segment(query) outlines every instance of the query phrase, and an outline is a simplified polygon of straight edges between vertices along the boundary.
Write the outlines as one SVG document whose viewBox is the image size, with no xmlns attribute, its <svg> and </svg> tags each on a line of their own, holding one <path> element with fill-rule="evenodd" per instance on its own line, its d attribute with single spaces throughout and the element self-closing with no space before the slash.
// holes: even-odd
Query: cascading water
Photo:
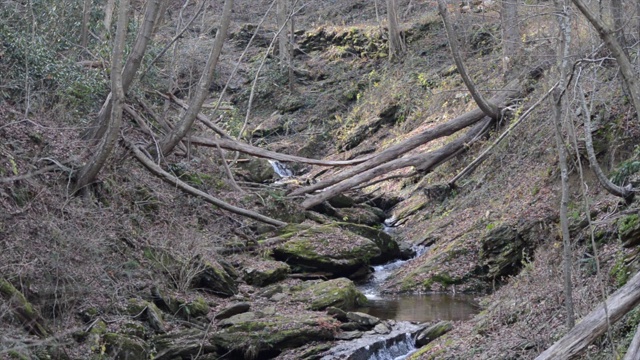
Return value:
<svg viewBox="0 0 640 360">
<path fill-rule="evenodd" d="M 292 170 L 290 169 L 284 164 L 276 160 L 268 160 L 269 162 L 272 166 L 276 174 L 282 178 L 286 178 L 290 177 L 294 175 Z"/>
</svg>

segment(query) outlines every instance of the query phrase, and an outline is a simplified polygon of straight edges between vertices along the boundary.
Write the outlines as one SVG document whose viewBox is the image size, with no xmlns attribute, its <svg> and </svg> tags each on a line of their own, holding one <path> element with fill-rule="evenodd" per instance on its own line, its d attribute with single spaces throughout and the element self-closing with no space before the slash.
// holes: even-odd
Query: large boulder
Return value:
<svg viewBox="0 0 640 360">
<path fill-rule="evenodd" d="M 242 276 L 246 283 L 255 286 L 263 287 L 275 283 L 284 279 L 291 271 L 289 265 L 283 262 L 277 261 L 254 259 L 250 262 L 245 263 L 242 269 Z"/>
<path fill-rule="evenodd" d="M 402 257 L 402 252 L 398 243 L 393 236 L 379 229 L 364 225 L 348 223 L 341 223 L 339 226 L 350 231 L 373 241 L 381 251 L 381 254 L 371 259 L 371 264 L 376 265 L 385 263 Z"/>
<path fill-rule="evenodd" d="M 632 214 L 624 217 L 618 220 L 618 231 L 619 237 L 625 247 L 632 247 L 640 244 L 640 216 L 637 214 Z"/>
<path fill-rule="evenodd" d="M 303 288 L 294 295 L 294 299 L 307 304 L 310 310 L 323 310 L 332 307 L 348 310 L 357 306 L 365 305 L 367 301 L 366 297 L 359 291 L 351 280 L 344 278 L 338 278 L 332 280 L 319 282 Z"/>
<path fill-rule="evenodd" d="M 211 259 L 207 261 L 197 260 L 195 263 L 194 267 L 199 270 L 198 275 L 192 280 L 192 286 L 207 292 L 223 297 L 229 297 L 235 295 L 238 290 L 236 281 L 231 275 L 235 275 L 230 267 L 222 262 Z"/>
<path fill-rule="evenodd" d="M 240 314 L 226 320 L 225 327 L 211 336 L 211 343 L 227 352 L 231 352 L 233 358 L 271 358 L 280 353 L 283 349 L 299 347 L 311 342 L 331 340 L 339 325 L 336 321 L 329 316 L 312 312 L 273 315 L 256 312 Z"/>
<path fill-rule="evenodd" d="M 286 235 L 290 239 L 277 247 L 273 250 L 273 256 L 278 260 L 285 261 L 292 267 L 294 272 L 321 272 L 333 277 L 349 276 L 369 266 L 371 259 L 381 255 L 379 247 L 372 241 L 366 238 L 342 229 L 334 225 L 322 225 L 308 228 Z"/>
</svg>

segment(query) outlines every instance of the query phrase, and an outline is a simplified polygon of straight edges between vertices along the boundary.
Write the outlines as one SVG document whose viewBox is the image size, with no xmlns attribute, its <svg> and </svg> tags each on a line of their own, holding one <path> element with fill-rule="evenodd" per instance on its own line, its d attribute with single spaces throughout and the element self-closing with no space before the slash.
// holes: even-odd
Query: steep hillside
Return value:
<svg viewBox="0 0 640 360">
<path fill-rule="evenodd" d="M 160 138 L 176 125 L 195 91 L 221 18 L 222 1 L 200 10 L 198 4 L 170 2 L 143 61 L 144 77 L 137 79 L 126 97 L 124 123 L 115 149 L 96 180 L 79 195 L 72 192 L 76 175 L 96 148 L 86 131 L 109 93 L 110 41 L 100 41 L 102 12 L 96 10 L 89 23 L 95 37 L 84 50 L 75 43 L 82 12 L 76 5 L 63 3 L 67 18 L 52 10 L 49 21 L 19 22 L 32 17 L 26 9 L 2 5 L 0 64 L 0 226 L 0 358 L 116 359 L 321 359 L 337 341 L 394 330 L 395 324 L 348 312 L 367 301 L 355 284 L 371 276 L 371 266 L 421 254 L 395 271 L 382 285 L 383 293 L 467 293 L 475 295 L 481 312 L 471 320 L 451 322 L 451 330 L 411 355 L 413 359 L 497 359 L 534 358 L 566 333 L 560 219 L 560 174 L 550 91 L 560 79 L 556 67 L 557 24 L 550 5 L 542 4 L 521 22 L 522 51 L 512 63 L 503 61 L 499 8 L 492 2 L 480 2 L 468 7 L 449 6 L 470 75 L 486 97 L 503 100 L 503 117 L 481 129 L 476 122 L 434 138 L 383 162 L 417 158 L 410 164 L 382 170 L 318 204 L 309 203 L 332 190 L 304 191 L 339 178 L 377 155 L 478 110 L 451 57 L 447 36 L 434 3 L 426 1 L 400 1 L 402 34 L 407 48 L 402 60 L 389 61 L 384 5 L 361 0 L 298 3 L 291 71 L 281 65 L 273 41 L 278 25 L 269 1 L 236 1 L 228 37 L 201 113 L 215 125 L 197 121 L 174 153 L 154 157 Z M 617 184 L 638 188 L 640 122 L 619 81 L 618 68 L 586 20 L 574 14 L 576 35 L 571 47 L 574 75 L 566 92 L 562 132 L 569 154 L 569 222 L 572 246 L 572 277 L 576 319 L 580 319 L 640 270 L 638 200 L 625 201 L 607 193 L 589 168 L 584 137 L 582 91 L 594 124 L 593 136 L 600 165 Z M 640 321 L 636 308 L 588 347 L 584 355 L 597 360 L 623 356 Z M 162 58 L 151 62 L 191 17 L 197 19 Z M 490 147 L 487 157 L 478 167 L 452 184 L 452 179 Z M 133 2 L 131 31 L 141 26 L 144 3 Z M 429 157 L 463 138 L 465 142 L 435 162 Z M 152 165 L 144 165 L 132 155 L 134 146 Z M 239 216 L 237 207 L 269 218 Z M 284 154 L 298 156 L 297 161 L 273 162 Z M 628 41 L 629 54 L 637 53 L 637 42 Z M 166 172 L 164 179 L 154 174 L 153 165 Z"/>
</svg>

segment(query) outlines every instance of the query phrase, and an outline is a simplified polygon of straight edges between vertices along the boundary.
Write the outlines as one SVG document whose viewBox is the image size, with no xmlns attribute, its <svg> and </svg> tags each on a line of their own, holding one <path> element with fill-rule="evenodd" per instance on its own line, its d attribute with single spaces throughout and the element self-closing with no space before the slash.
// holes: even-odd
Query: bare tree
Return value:
<svg viewBox="0 0 640 360">
<path fill-rule="evenodd" d="M 590 167 L 591 167 L 603 188 L 611 194 L 622 198 L 628 201 L 630 201 L 635 193 L 632 191 L 631 187 L 625 187 L 617 186 L 607 178 L 598 163 L 593 146 L 591 119 L 591 112 L 585 98 L 583 90 L 579 88 L 579 93 L 584 120 L 585 146 L 587 151 Z"/>
<path fill-rule="evenodd" d="M 396 0 L 387 0 L 387 20 L 388 24 L 389 44 L 389 57 L 391 61 L 398 59 L 402 57 L 405 51 L 405 45 L 400 32 L 398 22 L 398 17 L 397 12 L 398 8 Z"/>
<path fill-rule="evenodd" d="M 168 0 L 148 0 L 145 9 L 145 13 L 143 23 L 138 32 L 133 46 L 122 71 L 122 81 L 123 89 L 126 94 L 134 79 L 135 75 L 139 68 L 155 27 L 155 23 L 159 11 L 162 7 L 162 2 Z M 93 122 L 86 137 L 93 139 L 98 139 L 102 137 L 106 130 L 107 126 L 107 119 L 111 114 L 112 98 L 113 94 L 109 94 L 102 107 L 98 115 Z"/>
<path fill-rule="evenodd" d="M 115 9 L 115 4 L 116 4 L 115 0 L 107 0 L 107 1 L 104 6 L 104 15 L 103 24 L 104 28 L 101 37 L 103 40 L 108 38 L 109 36 L 111 25 L 112 23 L 113 13 Z"/>
<path fill-rule="evenodd" d="M 94 181 L 97 175 L 110 155 L 114 147 L 119 134 L 122 118 L 122 111 L 124 100 L 124 93 L 122 75 L 122 67 L 124 50 L 127 30 L 129 7 L 129 0 L 120 0 L 119 5 L 116 35 L 111 57 L 111 92 L 113 97 L 110 118 L 107 122 L 106 131 L 105 135 L 100 143 L 96 152 L 86 164 L 80 169 L 76 178 L 76 182 L 74 192 L 79 190 Z"/>
<path fill-rule="evenodd" d="M 503 72 L 505 79 L 511 73 L 515 59 L 518 57 L 521 47 L 521 40 L 520 29 L 518 19 L 518 2 L 515 0 L 501 0 L 501 6 L 502 10 L 501 15 L 502 45 L 503 49 Z"/>
<path fill-rule="evenodd" d="M 81 38 L 80 43 L 81 47 L 86 48 L 88 41 L 88 25 L 90 16 L 91 8 L 91 0 L 84 0 L 83 7 L 83 12 L 81 28 Z"/>
<path fill-rule="evenodd" d="M 500 117 L 501 113 L 500 109 L 494 104 L 486 100 L 477 89 L 473 81 L 469 75 L 462 59 L 458 44 L 458 41 L 450 21 L 444 0 L 438 0 L 438 9 L 443 21 L 446 31 L 451 51 L 458 70 L 467 88 L 480 109 L 484 112 L 485 115 L 490 117 L 493 119 L 497 119 Z"/>
<path fill-rule="evenodd" d="M 562 83 L 560 87 L 556 89 L 553 101 L 555 135 L 559 161 L 561 181 L 560 224 L 563 243 L 563 271 L 566 315 L 566 324 L 568 329 L 574 328 L 575 322 L 575 316 L 572 293 L 573 287 L 571 277 L 572 268 L 571 241 L 568 222 L 568 203 L 569 199 L 568 176 L 568 169 L 567 152 L 562 134 L 563 102 L 563 96 L 566 90 L 566 84 Z M 567 73 L 570 67 L 568 60 L 570 41 L 571 43 L 571 24 L 566 4 L 560 0 L 556 0 L 555 3 L 559 26 L 561 35 L 558 44 L 558 66 L 561 82 L 567 77 Z"/>
<path fill-rule="evenodd" d="M 230 23 L 231 13 L 233 6 L 233 0 L 226 0 L 224 5 L 220 27 L 216 34 L 213 46 L 209 55 L 203 72 L 198 83 L 194 96 L 191 99 L 187 110 L 182 117 L 179 124 L 172 129 L 159 143 L 159 147 L 161 155 L 168 155 L 174 148 L 187 134 L 190 130 L 200 111 L 208 92 L 209 87 L 213 78 L 214 72 L 216 66 L 226 38 L 228 28 Z"/>
<path fill-rule="evenodd" d="M 584 4 L 582 0 L 571 0 L 597 31 L 600 37 L 609 49 L 612 55 L 616 60 L 619 66 L 622 77 L 627 87 L 637 115 L 640 110 L 640 84 L 627 55 L 626 55 L 622 45 L 616 38 L 614 31 L 607 27 L 605 23 L 600 19 Z"/>
</svg>

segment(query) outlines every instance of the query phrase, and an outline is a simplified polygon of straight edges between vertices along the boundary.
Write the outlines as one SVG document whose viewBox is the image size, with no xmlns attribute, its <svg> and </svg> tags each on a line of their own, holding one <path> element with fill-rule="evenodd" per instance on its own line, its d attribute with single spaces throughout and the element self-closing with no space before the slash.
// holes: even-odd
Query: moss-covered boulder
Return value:
<svg viewBox="0 0 640 360">
<path fill-rule="evenodd" d="M 640 244 L 640 216 L 637 214 L 632 214 L 624 217 L 618 220 L 618 233 L 620 238 L 622 242 L 624 247 L 632 247 L 636 246 Z"/>
<path fill-rule="evenodd" d="M 503 225 L 490 230 L 481 240 L 481 248 L 479 256 L 481 265 L 486 269 L 486 274 L 488 278 L 493 279 L 501 278 L 505 276 L 515 275 L 522 266 L 522 259 L 529 254 L 532 249 L 531 245 L 527 243 L 526 238 L 515 227 L 508 225 Z"/>
<path fill-rule="evenodd" d="M 189 359 L 198 355 L 215 354 L 218 347 L 211 343 L 210 336 L 202 330 L 196 329 L 190 329 L 188 330 L 183 330 L 167 334 L 154 337 L 151 341 L 152 347 L 156 352 L 153 358 L 155 360 Z"/>
<path fill-rule="evenodd" d="M 350 231 L 373 241 L 381 251 L 380 255 L 376 256 L 371 259 L 371 264 L 376 265 L 385 263 L 402 257 L 402 252 L 398 243 L 393 236 L 379 229 L 364 225 L 348 223 L 340 223 L 339 226 Z"/>
<path fill-rule="evenodd" d="M 283 280 L 291 271 L 289 265 L 283 262 L 266 260 L 259 260 L 254 258 L 251 263 L 247 263 L 243 266 L 242 273 L 243 278 L 246 283 L 255 286 L 263 287 L 277 282 Z"/>
<path fill-rule="evenodd" d="M 356 207 L 342 208 L 336 209 L 335 217 L 341 221 L 358 224 L 361 224 L 371 226 L 376 226 L 381 224 L 384 220 L 384 212 L 381 210 L 370 206 L 360 205 Z"/>
<path fill-rule="evenodd" d="M 324 341 L 332 339 L 338 327 L 338 322 L 328 316 L 312 312 L 305 312 L 289 315 L 262 315 L 256 313 L 253 317 L 247 316 L 243 319 L 238 319 L 228 326 L 212 335 L 211 342 L 220 348 L 231 353 L 233 358 L 271 358 L 280 353 L 283 349 L 294 348 L 316 341 Z"/>
<path fill-rule="evenodd" d="M 147 322 L 151 328 L 158 332 L 165 332 L 165 325 L 161 311 L 155 304 L 138 298 L 133 298 L 128 301 L 126 311 L 129 315 L 136 319 L 142 320 Z"/>
<path fill-rule="evenodd" d="M 453 329 L 452 323 L 448 321 L 442 321 L 428 327 L 419 333 L 416 339 L 416 346 L 421 347 L 427 344 L 445 334 Z"/>
<path fill-rule="evenodd" d="M 318 282 L 306 287 L 294 294 L 294 299 L 308 305 L 309 310 L 323 310 L 332 307 L 338 308 L 344 310 L 348 310 L 357 306 L 365 305 L 367 301 L 366 297 L 359 291 L 351 280 L 344 278 L 338 278 L 333 280 Z"/>
<path fill-rule="evenodd" d="M 231 269 L 222 262 L 210 258 L 208 261 L 198 260 L 194 263 L 194 267 L 198 269 L 199 271 L 198 275 L 193 279 L 192 284 L 194 287 L 213 294 L 223 297 L 229 297 L 235 295 L 238 290 L 236 281 L 229 273 L 234 271 Z"/>
<path fill-rule="evenodd" d="M 268 160 L 259 158 L 254 158 L 247 162 L 243 162 L 239 163 L 240 167 L 240 176 L 246 180 L 246 181 L 258 183 L 263 183 L 271 181 L 274 179 L 278 178 L 276 173 L 271 164 Z"/>
<path fill-rule="evenodd" d="M 134 336 L 126 335 L 115 333 L 106 333 L 103 337 L 107 352 L 113 359 L 120 360 L 131 360 L 144 359 L 148 358 L 149 350 L 146 343 L 141 339 Z"/>
<path fill-rule="evenodd" d="M 294 272 L 323 272 L 335 277 L 348 276 L 369 265 L 371 259 L 381 254 L 380 250 L 374 242 L 366 238 L 342 229 L 334 225 L 324 225 L 312 227 L 292 234 L 286 235 L 291 239 L 274 248 L 273 255 L 277 260 L 284 261 L 289 264 Z"/>
</svg>

